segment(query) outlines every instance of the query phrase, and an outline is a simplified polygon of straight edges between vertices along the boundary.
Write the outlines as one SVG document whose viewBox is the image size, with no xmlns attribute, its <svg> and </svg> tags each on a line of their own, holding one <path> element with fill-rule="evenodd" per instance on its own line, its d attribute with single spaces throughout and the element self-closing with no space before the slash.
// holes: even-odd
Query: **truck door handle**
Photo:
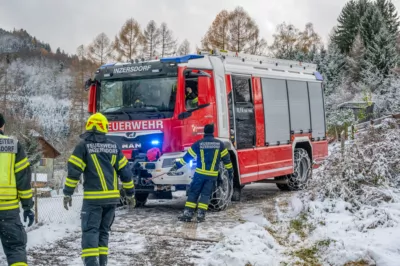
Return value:
<svg viewBox="0 0 400 266">
<path fill-rule="evenodd" d="M 213 118 L 213 116 L 211 115 L 206 115 L 205 118 Z"/>
</svg>

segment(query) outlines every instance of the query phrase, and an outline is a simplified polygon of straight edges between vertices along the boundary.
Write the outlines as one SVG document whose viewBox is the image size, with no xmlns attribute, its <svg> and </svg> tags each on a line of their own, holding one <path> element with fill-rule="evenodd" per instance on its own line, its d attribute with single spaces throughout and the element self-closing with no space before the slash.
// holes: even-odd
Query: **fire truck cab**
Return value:
<svg viewBox="0 0 400 266">
<path fill-rule="evenodd" d="M 215 124 L 215 136 L 225 143 L 234 166 L 234 181 L 229 181 L 225 170 L 221 164 L 220 182 L 216 182 L 215 192 L 209 208 L 223 210 L 231 200 L 240 200 L 240 192 L 244 185 L 256 182 L 274 182 L 282 190 L 300 190 L 311 176 L 312 168 L 318 166 L 328 154 L 328 146 L 326 138 L 324 101 L 321 74 L 317 72 L 316 65 L 218 50 L 191 55 L 166 58 L 151 61 L 137 60 L 127 63 L 114 63 L 101 66 L 96 73 L 94 80 L 89 80 L 86 86 L 89 90 L 88 113 L 101 112 L 109 119 L 109 137 L 120 145 L 131 165 L 135 178 L 138 204 L 144 204 L 149 194 L 153 194 L 158 198 L 172 198 L 172 190 L 187 190 L 193 176 L 196 162 L 192 162 L 175 173 L 169 171 L 175 162 L 180 159 L 194 142 L 202 138 L 204 125 L 211 123 Z M 149 158 L 149 149 L 155 157 Z"/>
</svg>

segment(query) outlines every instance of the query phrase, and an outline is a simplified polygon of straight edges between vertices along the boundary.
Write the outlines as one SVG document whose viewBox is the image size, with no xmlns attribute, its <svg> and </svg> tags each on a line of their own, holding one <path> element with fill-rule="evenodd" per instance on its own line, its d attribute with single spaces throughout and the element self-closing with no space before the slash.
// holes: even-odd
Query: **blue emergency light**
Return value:
<svg viewBox="0 0 400 266">
<path fill-rule="evenodd" d="M 151 143 L 152 145 L 156 145 L 160 144 L 160 141 L 158 140 L 155 140 L 151 141 Z"/>
<path fill-rule="evenodd" d="M 160 62 L 167 63 L 186 63 L 190 60 L 195 59 L 204 58 L 204 55 L 190 54 L 189 55 L 173 57 L 163 58 L 160 59 Z"/>
</svg>

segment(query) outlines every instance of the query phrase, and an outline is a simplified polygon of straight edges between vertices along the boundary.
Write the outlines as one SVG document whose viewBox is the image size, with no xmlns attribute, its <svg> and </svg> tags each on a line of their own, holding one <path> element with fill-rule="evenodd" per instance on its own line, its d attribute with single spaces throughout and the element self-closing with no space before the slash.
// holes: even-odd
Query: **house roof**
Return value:
<svg viewBox="0 0 400 266">
<path fill-rule="evenodd" d="M 41 136 L 37 137 L 37 138 L 42 147 L 43 157 L 45 158 L 49 158 L 53 159 L 56 158 L 62 154 L 56 149 L 48 142 Z"/>
<path fill-rule="evenodd" d="M 37 138 L 42 148 L 43 158 L 47 158 L 54 159 L 61 155 L 61 153 L 55 148 L 42 136 L 36 131 L 35 130 L 31 130 L 30 132 L 33 137 Z"/>
</svg>

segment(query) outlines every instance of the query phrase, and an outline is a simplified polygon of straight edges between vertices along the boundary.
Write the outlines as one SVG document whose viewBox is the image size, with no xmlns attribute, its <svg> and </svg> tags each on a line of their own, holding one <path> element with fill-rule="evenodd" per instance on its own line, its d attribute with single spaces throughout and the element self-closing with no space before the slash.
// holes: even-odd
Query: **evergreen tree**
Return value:
<svg viewBox="0 0 400 266">
<path fill-rule="evenodd" d="M 394 5 L 390 0 L 376 0 L 376 5 L 377 7 L 380 11 L 386 24 L 388 30 L 391 35 L 397 36 L 399 32 L 399 27 L 400 23 L 399 21 L 398 14 Z"/>
<path fill-rule="evenodd" d="M 326 54 L 322 59 L 322 60 L 317 58 L 317 60 L 320 60 L 319 69 L 322 74 L 324 78 L 325 90 L 326 95 L 328 95 L 335 91 L 340 85 L 342 81 L 343 74 L 345 70 L 345 64 L 346 62 L 344 53 L 342 54 L 338 46 L 334 42 L 330 42 Z"/>
<path fill-rule="evenodd" d="M 356 37 L 348 56 L 347 56 L 346 60 L 347 68 L 347 81 L 348 85 L 355 84 L 353 83 L 358 83 L 361 79 L 361 71 L 364 69 L 365 65 L 365 59 L 364 61 L 365 53 L 365 48 L 361 37 L 359 33 Z"/>
<path fill-rule="evenodd" d="M 385 27 L 385 23 L 382 15 L 379 9 L 374 5 L 370 6 L 369 6 L 363 17 L 362 17 L 360 25 L 361 29 L 360 31 L 365 47 L 369 47 L 374 39 L 374 38 L 380 31 L 382 27 Z"/>
<path fill-rule="evenodd" d="M 375 74 L 377 78 L 380 77 L 380 80 L 389 76 L 391 68 L 392 70 L 398 61 L 398 55 L 396 51 L 396 44 L 391 33 L 390 33 L 386 27 L 382 27 L 379 33 L 375 35 L 375 36 L 369 47 L 367 47 L 366 54 L 366 58 L 367 66 L 363 74 L 364 78 L 366 79 L 364 83 L 369 84 L 368 80 L 371 80 L 372 75 L 370 74 Z"/>
<path fill-rule="evenodd" d="M 346 53 L 347 54 L 350 50 L 356 36 L 360 30 L 360 26 L 361 18 L 363 17 L 367 10 L 372 4 L 369 0 L 351 0 L 346 4 L 341 13 L 338 19 L 339 25 L 338 25 L 334 35 L 332 39 L 338 47 L 342 53 Z"/>
</svg>

